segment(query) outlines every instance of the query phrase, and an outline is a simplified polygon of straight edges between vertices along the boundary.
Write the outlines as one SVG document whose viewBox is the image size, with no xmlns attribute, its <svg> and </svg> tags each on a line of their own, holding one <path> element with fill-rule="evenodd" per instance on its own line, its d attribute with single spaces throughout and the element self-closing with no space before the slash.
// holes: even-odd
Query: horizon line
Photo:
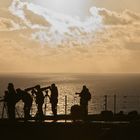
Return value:
<svg viewBox="0 0 140 140">
<path fill-rule="evenodd" d="M 140 74 L 140 72 L 0 72 L 0 74 Z"/>
</svg>

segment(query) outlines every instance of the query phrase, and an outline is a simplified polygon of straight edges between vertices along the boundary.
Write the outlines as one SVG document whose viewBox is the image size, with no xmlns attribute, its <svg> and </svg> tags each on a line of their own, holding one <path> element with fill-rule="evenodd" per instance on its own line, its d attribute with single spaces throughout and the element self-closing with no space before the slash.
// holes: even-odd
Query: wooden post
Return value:
<svg viewBox="0 0 140 140">
<path fill-rule="evenodd" d="M 116 114 L 116 93 L 114 96 L 114 114 Z"/>
</svg>

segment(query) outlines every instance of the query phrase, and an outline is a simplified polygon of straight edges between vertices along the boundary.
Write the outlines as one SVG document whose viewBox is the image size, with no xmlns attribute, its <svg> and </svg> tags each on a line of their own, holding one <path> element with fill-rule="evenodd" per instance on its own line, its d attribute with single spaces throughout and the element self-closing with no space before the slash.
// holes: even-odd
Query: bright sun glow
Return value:
<svg viewBox="0 0 140 140">
<path fill-rule="evenodd" d="M 92 0 L 32 0 L 36 3 L 43 6 L 47 7 L 47 8 L 56 12 L 58 12 L 74 16 L 78 16 L 82 17 L 88 15 L 88 13 L 90 6 L 90 1 Z"/>
</svg>

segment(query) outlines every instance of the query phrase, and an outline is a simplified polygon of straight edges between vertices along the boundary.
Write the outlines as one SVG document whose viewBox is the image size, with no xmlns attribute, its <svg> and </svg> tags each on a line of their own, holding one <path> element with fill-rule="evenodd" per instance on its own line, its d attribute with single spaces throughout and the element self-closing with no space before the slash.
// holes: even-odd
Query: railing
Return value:
<svg viewBox="0 0 140 140">
<path fill-rule="evenodd" d="M 110 110 L 115 114 L 121 111 L 122 111 L 125 113 L 136 110 L 139 112 L 140 112 L 140 96 L 127 96 L 109 95 L 106 95 L 102 96 L 92 96 L 92 98 L 89 102 L 88 108 L 89 114 L 99 114 L 101 111 L 106 110 Z M 71 96 L 65 95 L 67 96 L 61 96 L 59 97 L 58 108 L 58 114 L 66 114 L 64 115 L 70 114 L 70 110 L 72 105 L 79 104 L 79 103 L 80 100 L 78 96 Z M 51 110 L 51 106 L 48 98 L 45 98 L 45 102 L 43 106 L 43 110 L 45 115 L 49 115 L 52 113 Z M 23 109 L 23 103 L 20 101 L 16 106 L 16 111 L 17 117 L 22 117 L 24 116 Z M 7 117 L 6 109 L 4 107 L 4 102 L 1 102 L 0 105 L 0 115 L 4 117 Z M 32 116 L 34 116 L 36 113 L 37 109 L 35 101 L 34 100 L 31 111 Z"/>
<path fill-rule="evenodd" d="M 99 114 L 101 111 L 106 110 L 110 110 L 115 114 L 121 112 L 119 111 L 124 111 L 122 112 L 127 113 L 131 111 L 138 110 L 136 111 L 140 112 L 140 96 L 126 96 L 110 95 L 105 95 L 103 96 L 92 96 L 92 98 L 89 102 L 88 108 L 89 114 Z M 70 113 L 70 109 L 72 105 L 77 104 L 79 104 L 80 100 L 79 97 L 75 96 L 74 96 L 72 100 L 71 97 L 67 96 L 66 103 L 64 98 L 63 100 L 64 106 L 64 107 L 67 106 L 67 109 L 65 109 L 68 114 Z M 60 109 L 59 112 L 61 112 L 61 105 L 59 104 Z M 62 114 L 64 114 L 63 112 L 65 111 L 63 111 Z M 64 104 L 67 103 L 67 105 Z"/>
</svg>

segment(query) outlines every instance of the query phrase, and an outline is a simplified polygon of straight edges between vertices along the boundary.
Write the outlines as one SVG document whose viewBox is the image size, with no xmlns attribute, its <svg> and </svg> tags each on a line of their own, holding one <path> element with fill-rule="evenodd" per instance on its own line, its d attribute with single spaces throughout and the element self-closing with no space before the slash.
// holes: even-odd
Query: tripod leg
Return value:
<svg viewBox="0 0 140 140">
<path fill-rule="evenodd" d="M 20 115 L 18 111 L 17 112 L 17 108 L 15 108 L 15 110 L 19 118 L 20 118 Z"/>
<path fill-rule="evenodd" d="M 7 115 L 7 119 L 9 117 L 8 113 L 8 109 L 6 104 L 5 106 L 6 113 Z"/>
<path fill-rule="evenodd" d="M 4 115 L 5 103 L 3 103 L 3 107 L 2 112 L 1 119 L 3 119 Z"/>
</svg>

